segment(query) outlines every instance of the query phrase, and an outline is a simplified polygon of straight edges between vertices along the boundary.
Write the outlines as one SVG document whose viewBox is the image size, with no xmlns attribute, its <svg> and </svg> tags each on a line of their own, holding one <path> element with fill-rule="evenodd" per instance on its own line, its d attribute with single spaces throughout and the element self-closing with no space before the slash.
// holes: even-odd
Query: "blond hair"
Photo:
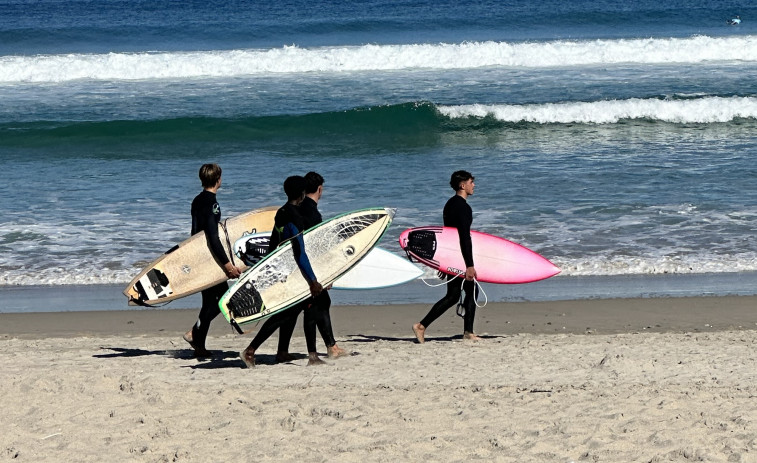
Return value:
<svg viewBox="0 0 757 463">
<path fill-rule="evenodd" d="M 222 170 L 218 164 L 213 163 L 202 165 L 199 171 L 199 177 L 202 183 L 203 188 L 211 188 L 215 186 L 219 182 L 217 181 L 221 178 Z"/>
</svg>

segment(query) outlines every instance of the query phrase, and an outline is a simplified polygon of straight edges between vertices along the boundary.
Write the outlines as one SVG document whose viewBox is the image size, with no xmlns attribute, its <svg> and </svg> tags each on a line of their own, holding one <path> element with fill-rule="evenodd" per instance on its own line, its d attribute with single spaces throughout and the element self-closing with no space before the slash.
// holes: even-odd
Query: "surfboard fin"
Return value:
<svg viewBox="0 0 757 463">
<path fill-rule="evenodd" d="M 236 330 L 238 334 L 242 335 L 245 334 L 244 332 L 239 325 L 233 318 L 232 320 L 231 318 L 230 323 L 235 330 Z"/>
<path fill-rule="evenodd" d="M 142 300 L 140 299 L 134 298 L 133 296 L 129 298 L 128 304 L 131 305 L 135 305 L 144 307 L 149 308 L 159 308 L 164 306 L 168 304 L 170 301 L 166 303 L 159 306 L 158 305 L 154 305 L 148 304 Z"/>
</svg>

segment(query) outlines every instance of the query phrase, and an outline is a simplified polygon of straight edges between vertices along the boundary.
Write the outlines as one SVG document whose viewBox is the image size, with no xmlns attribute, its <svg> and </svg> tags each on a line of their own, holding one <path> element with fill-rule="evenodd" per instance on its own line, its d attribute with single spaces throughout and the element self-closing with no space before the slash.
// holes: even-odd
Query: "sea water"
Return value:
<svg viewBox="0 0 757 463">
<path fill-rule="evenodd" d="M 601 288 L 624 287 L 613 295 L 644 295 L 657 281 L 660 295 L 676 295 L 682 285 L 668 285 L 670 275 L 724 282 L 703 292 L 757 293 L 757 241 L 754 237 L 757 214 L 757 6 L 747 1 L 472 1 L 238 1 L 0 0 L 0 198 L 0 289 L 34 286 L 125 285 L 144 265 L 190 235 L 190 201 L 201 189 L 197 173 L 201 164 L 214 161 L 223 167 L 223 186 L 217 195 L 225 218 L 258 207 L 284 204 L 282 182 L 287 176 L 316 170 L 327 179 L 320 208 L 325 217 L 363 207 L 397 207 L 397 217 L 380 245 L 399 254 L 398 235 L 406 227 L 441 223 L 441 208 L 453 192 L 448 183 L 451 172 L 462 168 L 475 174 L 474 228 L 514 240 L 544 255 L 563 269 L 551 284 L 558 298 L 608 296 Z M 535 299 L 546 286 L 492 288 L 495 299 Z M 402 302 L 413 299 L 411 286 L 380 297 L 361 292 L 353 302 Z M 729 26 L 726 21 L 739 14 L 740 26 Z"/>
</svg>

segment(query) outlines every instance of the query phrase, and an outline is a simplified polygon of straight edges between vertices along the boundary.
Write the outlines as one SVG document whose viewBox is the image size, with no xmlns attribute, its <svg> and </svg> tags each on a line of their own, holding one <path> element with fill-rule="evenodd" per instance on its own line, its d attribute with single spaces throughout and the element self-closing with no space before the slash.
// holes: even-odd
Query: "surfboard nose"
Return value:
<svg viewBox="0 0 757 463">
<path fill-rule="evenodd" d="M 390 219 L 392 221 L 396 213 L 397 208 L 384 208 L 386 212 Z"/>
</svg>

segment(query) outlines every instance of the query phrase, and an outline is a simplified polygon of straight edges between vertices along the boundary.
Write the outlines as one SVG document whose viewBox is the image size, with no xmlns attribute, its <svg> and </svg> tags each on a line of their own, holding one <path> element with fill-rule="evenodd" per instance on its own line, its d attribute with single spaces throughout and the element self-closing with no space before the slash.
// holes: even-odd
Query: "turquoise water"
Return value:
<svg viewBox="0 0 757 463">
<path fill-rule="evenodd" d="M 284 202 L 281 184 L 286 175 L 316 170 L 326 178 L 326 192 L 321 206 L 324 217 L 363 207 L 391 206 L 399 211 L 381 246 L 399 253 L 396 237 L 406 227 L 440 223 L 440 211 L 449 194 L 448 178 L 453 169 L 467 169 L 476 175 L 477 191 L 471 201 L 476 229 L 510 238 L 545 255 L 564 270 L 558 278 L 693 275 L 748 275 L 757 270 L 755 162 L 757 143 L 757 9 L 748 2 L 508 2 L 255 2 L 4 1 L 0 25 L 0 168 L 7 173 L 0 187 L 4 210 L 0 217 L 0 286 L 123 285 L 145 264 L 189 234 L 189 204 L 200 189 L 197 170 L 204 162 L 218 162 L 224 168 L 224 185 L 218 195 L 224 216 Z M 581 291 L 563 280 L 567 298 Z M 741 26 L 728 26 L 725 20 L 739 13 Z"/>
</svg>

